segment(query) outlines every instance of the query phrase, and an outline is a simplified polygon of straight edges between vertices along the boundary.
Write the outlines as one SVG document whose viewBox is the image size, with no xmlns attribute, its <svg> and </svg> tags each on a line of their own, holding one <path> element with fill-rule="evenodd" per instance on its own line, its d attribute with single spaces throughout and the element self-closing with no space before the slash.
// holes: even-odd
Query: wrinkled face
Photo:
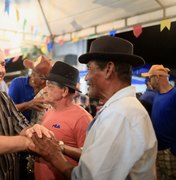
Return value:
<svg viewBox="0 0 176 180">
<path fill-rule="evenodd" d="M 48 81 L 47 79 L 46 83 L 46 87 L 44 89 L 45 96 L 44 97 L 47 102 L 51 104 L 55 104 L 54 103 L 59 101 L 62 100 L 62 99 L 64 95 L 65 89 L 67 87 L 64 87 L 62 88 L 57 85 L 58 84 L 52 81 Z"/>
<path fill-rule="evenodd" d="M 43 88 L 46 84 L 46 80 L 41 79 L 46 77 L 46 75 L 44 74 L 42 74 L 38 72 L 33 70 L 31 76 L 32 77 L 34 82 L 33 82 L 36 87 L 40 87 Z"/>
<path fill-rule="evenodd" d="M 103 81 L 104 83 L 105 72 L 98 67 L 95 61 L 89 61 L 88 66 L 87 64 L 88 70 L 88 72 L 85 78 L 85 79 L 87 82 L 88 88 L 88 92 L 90 97 L 100 99 L 101 97 L 101 95 L 104 84 Z"/>
<path fill-rule="evenodd" d="M 0 80 L 1 82 L 4 78 L 6 72 L 5 67 L 5 63 L 6 65 L 5 60 L 4 58 L 0 56 Z"/>
</svg>

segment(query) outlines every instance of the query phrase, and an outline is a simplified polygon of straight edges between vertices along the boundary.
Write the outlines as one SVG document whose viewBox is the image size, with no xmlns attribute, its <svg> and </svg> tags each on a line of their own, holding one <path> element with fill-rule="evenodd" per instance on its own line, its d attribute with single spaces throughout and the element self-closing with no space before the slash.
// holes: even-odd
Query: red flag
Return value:
<svg viewBox="0 0 176 180">
<path fill-rule="evenodd" d="M 4 52 L 7 57 L 10 53 L 10 49 L 5 49 Z"/>
<path fill-rule="evenodd" d="M 140 25 L 135 25 L 137 26 L 133 26 L 133 33 L 136 38 L 138 38 L 142 33 L 142 26 Z"/>
<path fill-rule="evenodd" d="M 16 62 L 19 58 L 21 56 L 17 56 L 11 60 L 13 61 L 11 62 Z"/>
<path fill-rule="evenodd" d="M 64 40 L 62 39 L 61 39 L 57 42 L 61 45 L 65 44 L 64 43 Z"/>
</svg>

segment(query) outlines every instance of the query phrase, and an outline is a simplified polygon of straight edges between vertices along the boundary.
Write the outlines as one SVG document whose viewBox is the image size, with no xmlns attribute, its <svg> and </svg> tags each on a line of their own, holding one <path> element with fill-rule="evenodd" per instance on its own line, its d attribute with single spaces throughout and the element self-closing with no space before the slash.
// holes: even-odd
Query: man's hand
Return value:
<svg viewBox="0 0 176 180">
<path fill-rule="evenodd" d="M 32 138 L 33 144 L 34 142 L 35 148 L 32 144 L 32 146 L 29 146 L 29 150 L 34 152 L 41 156 L 41 157 L 52 164 L 56 169 L 62 173 L 65 178 L 66 179 L 70 180 L 71 178 L 71 174 L 72 170 L 74 167 L 73 165 L 69 163 L 63 155 L 61 151 L 61 149 L 58 142 L 55 138 L 47 138 L 47 137 L 43 135 L 43 137 L 41 138 L 38 137 L 37 134 L 33 134 Z"/>
<path fill-rule="evenodd" d="M 35 98 L 30 101 L 28 101 L 28 109 L 40 111 L 46 110 L 47 108 L 46 104 L 45 106 L 45 101 L 43 97 L 37 97 L 39 98 Z"/>
<path fill-rule="evenodd" d="M 26 132 L 23 132 L 24 135 L 30 138 L 31 138 L 34 133 L 36 133 L 39 138 L 42 138 L 43 136 L 43 135 L 47 137 L 47 138 L 51 138 L 54 137 L 54 133 L 43 126 L 43 125 L 36 124 L 26 130 L 24 131 Z"/>
<path fill-rule="evenodd" d="M 32 140 L 35 145 L 35 148 L 32 144 L 32 146 L 29 146 L 29 150 L 30 150 L 36 153 L 42 157 L 47 161 L 52 162 L 54 160 L 55 156 L 57 157 L 59 152 L 61 152 L 61 149 L 57 140 L 53 137 L 54 138 L 49 138 L 44 135 L 43 134 L 42 138 L 39 138 L 37 134 L 35 133 L 33 133 Z"/>
</svg>

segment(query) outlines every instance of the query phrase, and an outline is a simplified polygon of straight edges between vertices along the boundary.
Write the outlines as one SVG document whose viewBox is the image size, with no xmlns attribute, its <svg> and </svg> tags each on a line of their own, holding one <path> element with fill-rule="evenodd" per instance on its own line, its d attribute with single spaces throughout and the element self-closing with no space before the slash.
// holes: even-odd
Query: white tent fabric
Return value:
<svg viewBox="0 0 176 180">
<path fill-rule="evenodd" d="M 153 23 L 158 23 L 164 19 L 171 18 L 173 21 L 176 16 L 176 0 L 63 0 L 10 0 L 9 14 L 4 11 L 5 4 L 5 0 L 0 0 L 0 13 L 1 11 L 0 20 L 0 47 L 3 49 L 9 48 L 14 50 L 14 53 L 19 51 L 19 48 L 28 47 L 35 45 L 41 45 L 46 43 L 46 37 L 49 36 L 54 37 L 54 41 L 57 42 L 61 39 L 65 41 L 72 41 L 75 36 L 81 39 L 87 38 L 93 34 L 100 35 L 108 32 L 112 30 L 118 30 L 118 32 L 127 31 L 137 24 L 141 24 L 148 26 Z"/>
</svg>

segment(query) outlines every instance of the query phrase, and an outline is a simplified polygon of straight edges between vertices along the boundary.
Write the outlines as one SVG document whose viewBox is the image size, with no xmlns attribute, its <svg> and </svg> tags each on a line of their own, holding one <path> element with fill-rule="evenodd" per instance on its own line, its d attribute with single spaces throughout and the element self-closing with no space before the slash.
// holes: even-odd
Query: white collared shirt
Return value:
<svg viewBox="0 0 176 180">
<path fill-rule="evenodd" d="M 115 93 L 104 105 L 97 115 L 96 120 L 90 129 L 87 135 L 80 160 L 78 166 L 73 169 L 72 174 L 72 180 L 76 179 L 85 180 L 122 180 L 126 179 L 145 180 L 151 180 L 155 179 L 155 163 L 157 151 L 157 142 L 156 138 L 151 121 L 148 114 L 144 108 L 141 104 L 137 99 L 135 95 L 135 87 L 129 86 Z"/>
</svg>

